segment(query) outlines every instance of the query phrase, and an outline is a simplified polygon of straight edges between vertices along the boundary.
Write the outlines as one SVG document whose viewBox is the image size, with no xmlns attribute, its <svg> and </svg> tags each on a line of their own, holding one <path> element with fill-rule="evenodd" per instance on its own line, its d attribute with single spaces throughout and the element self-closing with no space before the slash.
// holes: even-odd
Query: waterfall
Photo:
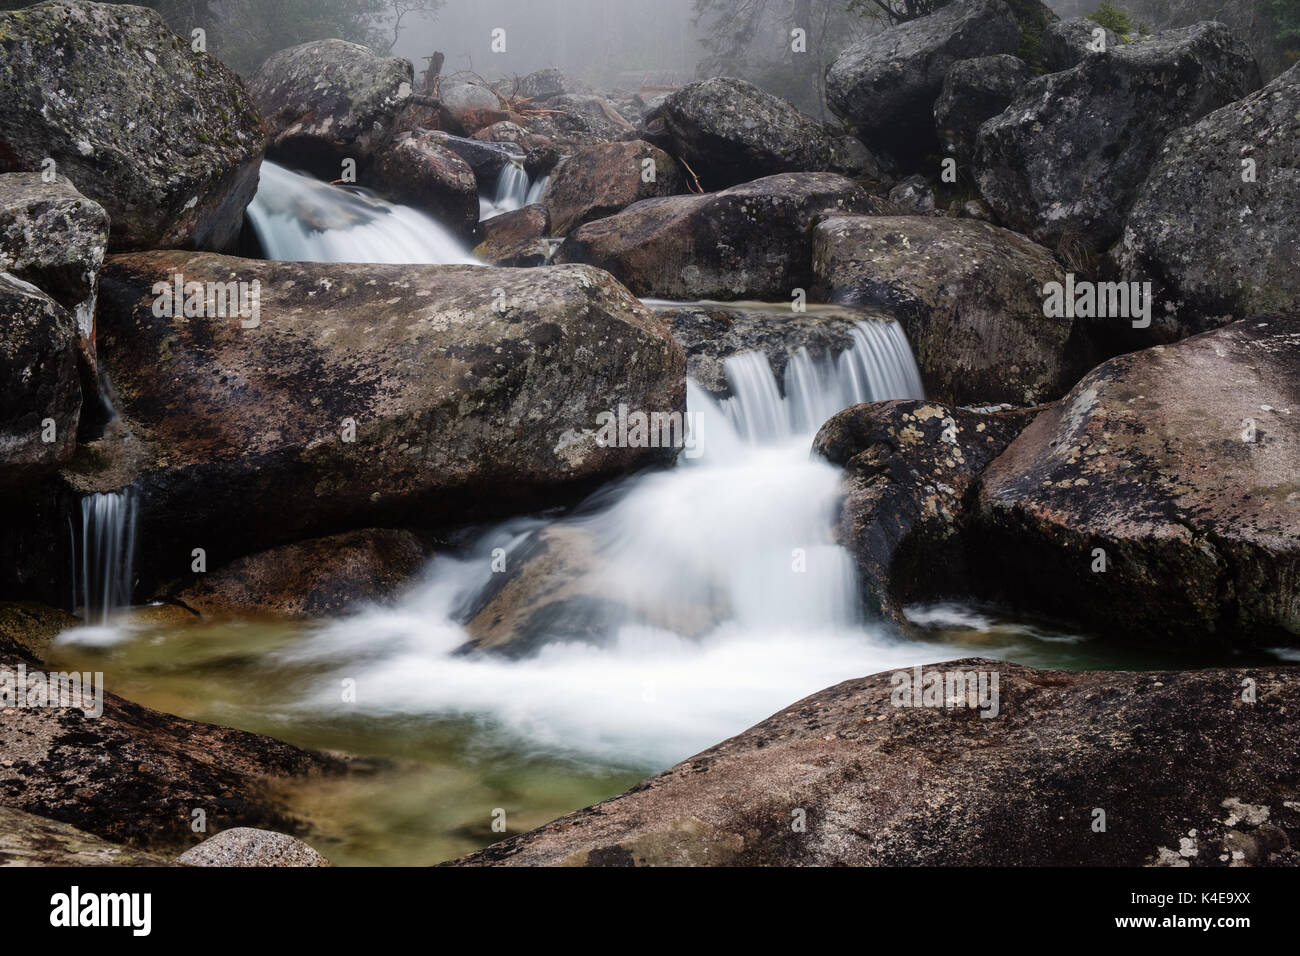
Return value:
<svg viewBox="0 0 1300 956">
<path fill-rule="evenodd" d="M 524 204 L 528 205 L 540 202 L 550 181 L 550 174 L 545 174 L 530 186 L 527 193 Z"/>
<path fill-rule="evenodd" d="M 488 219 L 506 212 L 517 210 L 533 200 L 528 175 L 521 160 L 511 160 L 502 169 L 499 175 L 494 193 L 491 198 L 480 196 L 480 221 Z"/>
<path fill-rule="evenodd" d="M 268 259 L 286 261 L 395 263 L 400 264 L 473 264 L 478 263 L 451 232 L 430 217 L 410 207 L 389 203 L 360 188 L 334 186 L 264 160 L 257 192 L 246 213 Z"/>
<path fill-rule="evenodd" d="M 882 669 L 920 663 L 937 650 L 918 642 L 899 642 L 875 621 L 864 618 L 853 559 L 835 540 L 841 473 L 810 453 L 811 439 L 826 416 L 850 404 L 869 400 L 924 397 L 903 331 L 893 322 L 863 322 L 856 327 L 851 348 L 837 356 L 794 355 L 786 366 L 784 390 L 761 353 L 735 355 L 723 363 L 733 396 L 720 402 L 688 382 L 690 422 L 703 454 L 609 485 L 571 513 L 558 519 L 518 518 L 489 530 L 462 552 L 435 558 L 424 581 L 396 605 L 321 625 L 280 656 L 284 665 L 353 678 L 368 691 L 355 705 L 376 715 L 470 716 L 492 731 L 543 748 L 648 767 L 666 766 L 827 685 Z M 529 585 L 525 629 L 536 642 L 522 661 L 492 652 L 465 652 L 470 620 L 486 605 L 489 622 L 501 607 L 490 603 L 504 586 L 495 569 L 517 570 L 541 544 L 566 558 Z M 303 711 L 333 712 L 337 683 L 326 681 L 296 701 Z"/>
<path fill-rule="evenodd" d="M 130 605 L 133 591 L 137 520 L 137 498 L 133 489 L 127 488 L 120 491 L 85 495 L 80 502 L 81 530 L 79 546 L 74 553 L 74 559 L 79 565 L 79 594 L 74 594 L 74 606 L 80 601 L 86 623 L 108 624 L 110 611 Z"/>
</svg>

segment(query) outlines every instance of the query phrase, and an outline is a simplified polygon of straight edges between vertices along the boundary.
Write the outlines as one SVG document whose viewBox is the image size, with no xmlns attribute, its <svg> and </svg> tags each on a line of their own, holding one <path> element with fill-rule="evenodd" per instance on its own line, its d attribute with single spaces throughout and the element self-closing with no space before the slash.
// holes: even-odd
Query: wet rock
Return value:
<svg viewBox="0 0 1300 956">
<path fill-rule="evenodd" d="M 879 309 L 893 316 L 904 326 L 930 396 L 959 405 L 1007 402 L 1016 405 L 1035 405 L 1060 396 L 1076 378 L 1074 364 L 1080 352 L 1071 346 L 1072 321 L 1044 317 L 1042 288 L 1046 283 L 1061 280 L 1060 268 L 1047 251 L 1019 235 L 983 222 L 945 217 L 879 217 L 843 216 L 826 219 L 814 229 L 814 268 L 830 302 Z"/>
<path fill-rule="evenodd" d="M 83 401 L 78 366 L 78 331 L 73 317 L 40 289 L 9 274 L 0 271 L 0 489 L 29 483 L 47 474 L 69 460 L 74 452 Z"/>
<path fill-rule="evenodd" d="M 942 92 L 934 108 L 937 133 L 944 152 L 955 157 L 962 166 L 968 164 L 974 151 L 976 137 L 982 123 L 1003 112 L 1033 75 L 1029 67 L 1017 57 L 1004 54 L 961 61 L 954 64 L 945 76 Z"/>
<path fill-rule="evenodd" d="M 1260 74 L 1251 53 L 1221 24 L 1208 22 L 1119 45 L 1103 55 L 1090 56 L 1070 70 L 1033 79 L 1006 111 L 984 124 L 979 132 L 974 163 L 980 190 L 1003 224 L 1051 247 L 1069 246 L 1102 251 L 1118 238 L 1129 209 L 1169 133 L 1258 88 Z"/>
<path fill-rule="evenodd" d="M 361 606 L 385 601 L 411 580 L 423 565 L 425 554 L 419 539 L 409 532 L 385 529 L 368 529 L 297 542 L 247 556 L 215 570 L 193 577 L 191 584 L 172 591 L 170 599 L 205 618 L 262 615 L 294 619 L 329 617 L 357 610 Z"/>
<path fill-rule="evenodd" d="M 864 146 L 849 154 L 842 145 L 843 138 L 800 113 L 793 105 L 741 79 L 717 77 L 685 86 L 669 95 L 658 112 L 672 146 L 669 151 L 689 164 L 705 189 L 716 190 L 781 172 L 835 172 L 879 178 L 879 170 Z"/>
<path fill-rule="evenodd" d="M 454 152 L 445 148 L 433 137 L 420 133 L 400 134 L 378 157 L 372 173 L 366 177 L 393 201 L 410 205 L 426 212 L 453 231 L 463 236 L 471 235 L 477 226 L 479 213 L 478 184 L 472 168 Z"/>
<path fill-rule="evenodd" d="M 1023 606 L 1043 606 L 1102 631 L 1177 646 L 1270 646 L 1300 639 L 1300 393 L 1300 318 L 1249 319 L 1187 340 L 1113 358 L 1087 374 L 1059 404 L 1042 413 L 985 472 L 980 497 L 982 540 L 990 564 L 988 588 Z"/>
<path fill-rule="evenodd" d="M 158 14 L 140 7 L 56 0 L 0 14 L 0 98 L 6 105 L 0 116 L 0 171 L 45 171 L 47 159 L 85 195 L 107 209 L 111 222 L 110 243 L 113 250 L 165 247 L 224 249 L 234 242 L 242 225 L 244 209 L 255 192 L 265 139 L 257 113 L 238 78 L 214 58 L 192 51 L 188 43 L 169 31 Z"/>
<path fill-rule="evenodd" d="M 1034 417 L 1034 410 L 1015 410 L 983 414 L 930 402 L 909 400 L 856 405 L 839 413 L 824 424 L 814 440 L 813 451 L 844 470 L 844 494 L 836 538 L 853 553 L 867 607 L 904 625 L 903 608 L 908 604 L 970 594 L 973 586 L 964 543 L 972 525 L 972 499 L 982 471 Z"/>
<path fill-rule="evenodd" d="M 859 186 L 844 177 L 827 173 L 789 173 L 768 177 L 716 193 L 642 200 L 614 216 L 588 223 L 571 232 L 558 254 L 558 261 L 591 263 L 610 272 L 637 295 L 683 300 L 751 298 L 789 300 L 794 289 L 811 286 L 809 226 L 819 214 L 868 211 L 871 201 Z"/>
<path fill-rule="evenodd" d="M 474 254 L 481 259 L 494 265 L 503 266 L 530 267 L 545 264 L 550 256 L 551 245 L 545 237 L 551 232 L 550 218 L 546 204 L 534 203 L 518 209 L 492 217 L 481 224 L 483 240 L 474 250 Z"/>
<path fill-rule="evenodd" d="M 1118 259 L 1130 279 L 1152 279 L 1156 282 L 1158 307 L 1150 336 L 1169 341 L 1238 318 L 1271 312 L 1300 311 L 1300 277 L 1294 255 L 1300 224 L 1300 179 L 1296 171 L 1296 143 L 1300 141 L 1300 66 L 1296 66 L 1253 95 L 1215 111 L 1191 127 L 1176 131 L 1168 138 L 1129 215 Z"/>
<path fill-rule="evenodd" d="M 998 675 L 998 716 L 986 719 L 970 706 L 898 706 L 900 680 L 887 672 L 829 687 L 616 797 L 454 861 L 458 865 L 633 865 L 1148 866 L 1189 838 L 1197 848 L 1186 864 L 1222 866 L 1230 831 L 1228 798 L 1267 808 L 1277 835 L 1260 865 L 1300 864 L 1300 810 L 1293 796 L 1300 755 L 1293 745 L 1294 713 L 1300 705 L 1300 671 L 1284 667 L 1155 672 L 1050 672 L 978 657 L 932 665 L 926 671 Z M 1242 702 L 1242 682 L 1248 678 L 1257 684 L 1257 702 Z M 1097 808 L 1105 812 L 1106 832 L 1094 832 Z"/>
<path fill-rule="evenodd" d="M 1044 35 L 1041 48 L 1044 64 L 1049 72 L 1060 72 L 1074 67 L 1092 53 L 1105 53 L 1117 47 L 1122 41 L 1118 34 L 1085 17 L 1080 17 L 1059 21 L 1049 26 Z"/>
<path fill-rule="evenodd" d="M 423 138 L 431 140 L 440 146 L 456 154 L 470 166 L 477 180 L 482 183 L 493 183 L 507 164 L 520 158 L 521 151 L 508 144 L 484 141 L 456 136 L 443 131 L 422 130 Z"/>
<path fill-rule="evenodd" d="M 18 810 L 0 806 L 0 866 L 47 866 L 70 867 L 113 866 L 171 866 L 165 857 L 144 852 L 107 841 L 69 825 Z"/>
<path fill-rule="evenodd" d="M 275 53 L 253 73 L 248 82 L 249 92 L 263 117 L 270 134 L 269 154 L 330 179 L 338 178 L 342 160 L 351 159 L 362 165 L 384 147 L 395 133 L 399 113 L 411 96 L 413 69 L 408 59 L 380 56 L 365 46 L 337 39 L 310 41 Z"/>
<path fill-rule="evenodd" d="M 0 655 L 10 655 L 33 661 L 42 661 L 50 643 L 61 631 L 76 626 L 80 620 L 68 613 L 39 603 L 27 601 L 0 601 Z"/>
<path fill-rule="evenodd" d="M 583 223 L 613 215 L 642 199 L 678 194 L 686 191 L 685 180 L 678 164 L 667 154 L 651 144 L 639 140 L 587 146 L 563 161 L 553 174 L 543 198 L 550 215 L 552 235 L 565 236 Z"/>
<path fill-rule="evenodd" d="M 169 580 L 189 569 L 191 548 L 206 546 L 209 568 L 268 547 L 352 527 L 412 527 L 456 523 L 567 501 L 621 472 L 671 460 L 674 449 L 599 447 L 595 415 L 622 402 L 639 409 L 680 410 L 684 401 L 684 356 L 661 322 L 609 276 L 579 265 L 522 270 L 476 267 L 273 262 L 159 252 L 110 258 L 101 277 L 100 350 L 144 459 L 138 470 L 143 540 L 151 542 L 141 568 Z M 239 316 L 185 318 L 154 315 L 152 287 L 180 272 L 188 282 L 259 282 L 260 304 L 256 325 Z"/>
<path fill-rule="evenodd" d="M 179 864 L 210 867 L 323 867 L 331 864 L 309 845 L 289 835 L 268 830 L 245 827 L 236 827 L 221 831 L 181 854 L 175 861 Z"/>
<path fill-rule="evenodd" d="M 850 45 L 830 67 L 826 77 L 826 100 L 834 112 L 854 125 L 867 148 L 911 160 L 934 149 L 933 108 L 941 93 L 945 75 L 956 61 L 998 54 L 1016 54 L 1022 35 L 1011 9 L 1000 0 L 973 0 L 949 5 L 928 16 L 897 25 Z"/>
<path fill-rule="evenodd" d="M 545 108 L 559 112 L 530 117 L 530 129 L 535 133 L 546 135 L 559 147 L 574 149 L 595 144 L 635 138 L 637 129 L 604 97 L 587 94 L 566 93 L 548 100 Z"/>
</svg>

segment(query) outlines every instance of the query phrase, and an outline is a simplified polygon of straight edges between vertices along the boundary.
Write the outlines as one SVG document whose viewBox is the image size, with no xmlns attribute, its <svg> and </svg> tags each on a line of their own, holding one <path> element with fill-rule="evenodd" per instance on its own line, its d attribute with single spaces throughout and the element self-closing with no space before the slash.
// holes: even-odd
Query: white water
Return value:
<svg viewBox="0 0 1300 956">
<path fill-rule="evenodd" d="M 392 263 L 401 264 L 479 264 L 459 240 L 434 219 L 410 207 L 389 203 L 361 189 L 331 185 L 263 160 L 258 190 L 246 213 L 268 259 L 287 261 Z"/>
<path fill-rule="evenodd" d="M 542 176 L 534 184 L 530 179 L 521 161 L 511 161 L 504 166 L 499 176 L 493 193 L 490 197 L 485 194 L 480 196 L 480 222 L 540 201 L 549 181 L 549 175 Z"/>
<path fill-rule="evenodd" d="M 137 516 L 136 497 L 132 489 L 128 488 L 121 491 L 86 495 L 81 501 L 81 536 L 74 541 L 74 560 L 79 566 L 79 590 L 74 596 L 74 607 L 82 607 L 85 624 L 108 626 L 111 611 L 128 606 L 132 597 L 136 543 Z"/>
<path fill-rule="evenodd" d="M 377 715 L 470 716 L 527 745 L 639 766 L 664 766 L 725 738 L 808 694 L 844 679 L 936 659 L 935 647 L 892 639 L 881 626 L 862 620 L 851 558 L 831 536 L 839 497 L 839 471 L 809 454 L 811 437 L 825 412 L 862 400 L 922 396 L 920 380 L 901 330 L 892 324 L 862 323 L 853 350 L 834 362 L 797 354 L 787 365 L 784 398 L 763 356 L 737 355 L 725 363 L 735 397 L 720 405 L 692 384 L 688 399 L 704 454 L 669 469 L 630 478 L 562 521 L 515 520 L 490 531 L 464 555 L 435 559 L 424 583 L 394 609 L 377 610 L 326 625 L 285 653 L 282 663 L 332 675 L 296 702 L 308 714 L 337 712 L 340 680 L 355 679 L 358 710 Z M 577 580 L 585 594 L 607 598 L 585 623 L 590 640 L 561 637 L 521 661 L 490 653 L 457 653 L 469 636 L 461 621 L 479 593 L 492 582 L 492 549 L 505 548 L 508 564 L 530 537 L 545 531 L 566 533 L 587 541 L 593 557 Z"/>
</svg>

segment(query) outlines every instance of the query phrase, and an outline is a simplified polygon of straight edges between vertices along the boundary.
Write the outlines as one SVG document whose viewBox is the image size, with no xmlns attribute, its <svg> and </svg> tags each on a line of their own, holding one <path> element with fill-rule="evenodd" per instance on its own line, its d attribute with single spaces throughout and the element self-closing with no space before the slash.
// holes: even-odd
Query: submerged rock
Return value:
<svg viewBox="0 0 1300 956">
<path fill-rule="evenodd" d="M 135 6 L 54 0 L 0 14 L 0 101 L 0 172 L 52 170 L 68 177 L 81 193 L 105 207 L 111 219 L 110 245 L 115 250 L 166 247 L 224 249 L 236 241 L 245 208 L 255 192 L 265 139 L 257 113 L 238 78 L 217 60 L 192 48 L 169 30 L 156 12 Z"/>
<path fill-rule="evenodd" d="M 895 317 L 905 328 L 930 395 L 942 401 L 962 404 L 1007 402 L 1018 405 L 1035 405 L 1060 396 L 1073 381 L 1080 350 L 1071 347 L 1072 321 L 1044 317 L 1043 284 L 1061 279 L 1059 266 L 1047 251 L 1015 233 L 979 221 L 944 217 L 839 216 L 826 219 L 814 229 L 814 265 L 820 286 L 832 302 L 881 310 Z"/>
<path fill-rule="evenodd" d="M 571 500 L 593 484 L 632 469 L 673 460 L 674 449 L 600 447 L 595 416 L 622 403 L 637 409 L 680 411 L 684 403 L 684 355 L 660 320 L 607 275 L 581 265 L 523 270 L 478 267 L 269 262 L 169 252 L 110 257 L 101 279 L 100 350 L 145 460 L 140 468 L 142 567 L 168 581 L 189 570 L 191 548 L 204 546 L 210 567 L 270 546 L 348 527 L 438 526 Z M 156 315 L 152 288 L 178 274 L 192 282 L 260 282 L 258 317 Z"/>
<path fill-rule="evenodd" d="M 831 173 L 787 173 L 760 179 L 716 193 L 643 200 L 610 217 L 588 223 L 571 232 L 558 254 L 558 261 L 591 263 L 610 272 L 637 295 L 686 300 L 708 298 L 728 300 L 745 298 L 789 300 L 795 289 L 812 285 L 809 226 L 820 214 L 869 211 L 871 200 L 852 180 Z"/>
<path fill-rule="evenodd" d="M 679 166 L 668 154 L 647 142 L 637 140 L 585 147 L 561 162 L 554 172 L 542 200 L 549 211 L 551 235 L 565 236 L 584 223 L 616 214 L 639 200 L 686 192 L 686 184 Z"/>
<path fill-rule="evenodd" d="M 375 183 L 381 192 L 395 202 L 411 205 L 424 211 L 459 235 L 470 236 L 478 225 L 479 209 L 478 187 L 475 174 L 469 164 L 429 135 L 417 132 L 399 135 L 379 156 L 367 180 Z"/>
<path fill-rule="evenodd" d="M 181 854 L 175 861 L 180 864 L 205 867 L 323 867 L 331 864 L 309 845 L 289 835 L 268 830 L 245 827 L 235 827 L 221 831 Z"/>
<path fill-rule="evenodd" d="M 307 42 L 275 53 L 249 77 L 248 88 L 270 131 L 269 154 L 330 179 L 337 179 L 344 158 L 361 164 L 373 157 L 393 137 L 399 114 L 411 96 L 413 69 L 408 59 L 380 56 L 367 47 L 336 38 Z"/>
<path fill-rule="evenodd" d="M 847 681 L 810 696 L 745 731 L 608 800 L 454 861 L 454 865 L 576 865 L 580 866 L 751 865 L 1141 866 L 1167 862 L 1191 866 L 1300 865 L 1300 807 L 1294 797 L 1300 754 L 1293 744 L 1294 714 L 1300 706 L 1300 670 L 1268 667 L 1160 672 L 1073 672 L 1040 670 L 991 659 L 966 659 L 928 666 L 928 673 L 986 675 L 986 700 L 993 701 L 992 676 L 997 676 L 996 717 L 990 707 L 971 707 L 964 692 L 937 694 L 937 706 L 902 706 L 902 680 L 916 677 L 913 669 Z M 1254 702 L 1243 702 L 1244 680 L 1258 688 Z M 1098 808 L 1105 812 L 1105 832 L 1095 831 Z"/>
<path fill-rule="evenodd" d="M 844 492 L 836 538 L 853 554 L 866 603 L 875 612 L 905 624 L 903 609 L 908 604 L 970 594 L 973 577 L 967 565 L 965 538 L 973 521 L 969 503 L 982 471 L 1033 418 L 1034 410 L 1015 410 L 983 414 L 925 401 L 892 401 L 857 405 L 840 412 L 824 424 L 814 440 L 813 451 L 844 470 Z"/>
<path fill-rule="evenodd" d="M 989 574 L 988 588 L 1023 606 L 1039 607 L 1116 635 L 1129 635 L 1178 647 L 1202 645 L 1261 646 L 1300 642 L 1300 353 L 1300 317 L 1247 320 L 1179 342 L 1114 358 L 1088 373 L 1059 404 L 1041 413 L 985 472 L 980 493 L 981 537 Z"/>
<path fill-rule="evenodd" d="M 1164 307 L 1157 310 L 1153 336 L 1172 340 L 1226 321 L 1271 312 L 1300 311 L 1300 276 L 1294 251 L 1300 238 L 1300 177 L 1297 173 L 1296 149 L 1300 139 L 1300 69 L 1297 65 L 1255 94 L 1217 110 L 1194 125 L 1171 134 L 1130 212 L 1118 258 L 1131 279 L 1153 279 L 1160 289 L 1155 294 Z"/>
<path fill-rule="evenodd" d="M 1169 133 L 1260 87 L 1259 70 L 1248 49 L 1222 24 L 1208 22 L 1119 45 L 1104 54 L 1091 55 L 1071 69 L 1032 80 L 1008 109 L 980 127 L 975 156 L 976 178 L 983 196 L 1004 224 L 1050 247 L 1065 245 L 1096 251 L 1104 250 L 1119 237 L 1127 212 Z"/>
</svg>

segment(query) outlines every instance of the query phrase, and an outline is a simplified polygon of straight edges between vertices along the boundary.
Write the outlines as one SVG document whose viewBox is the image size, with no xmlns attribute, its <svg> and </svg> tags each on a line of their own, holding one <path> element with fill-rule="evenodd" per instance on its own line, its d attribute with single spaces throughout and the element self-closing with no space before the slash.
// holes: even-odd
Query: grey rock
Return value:
<svg viewBox="0 0 1300 956">
<path fill-rule="evenodd" d="M 939 140 L 945 152 L 957 158 L 960 165 L 968 164 L 972 156 L 979 127 L 987 120 L 1003 112 L 1033 75 L 1029 67 L 1017 57 L 1004 54 L 956 62 L 945 76 L 942 92 L 934 108 L 935 123 Z"/>
<path fill-rule="evenodd" d="M 205 867 L 323 867 L 331 864 L 309 845 L 289 835 L 273 831 L 246 827 L 237 827 L 221 831 L 181 854 L 175 862 L 186 865 Z"/>
<path fill-rule="evenodd" d="M 1085 17 L 1080 17 L 1059 21 L 1049 26 L 1043 37 L 1041 48 L 1044 65 L 1049 72 L 1059 72 L 1072 68 L 1093 53 L 1100 55 L 1113 49 L 1123 42 L 1118 34 Z"/>
</svg>

